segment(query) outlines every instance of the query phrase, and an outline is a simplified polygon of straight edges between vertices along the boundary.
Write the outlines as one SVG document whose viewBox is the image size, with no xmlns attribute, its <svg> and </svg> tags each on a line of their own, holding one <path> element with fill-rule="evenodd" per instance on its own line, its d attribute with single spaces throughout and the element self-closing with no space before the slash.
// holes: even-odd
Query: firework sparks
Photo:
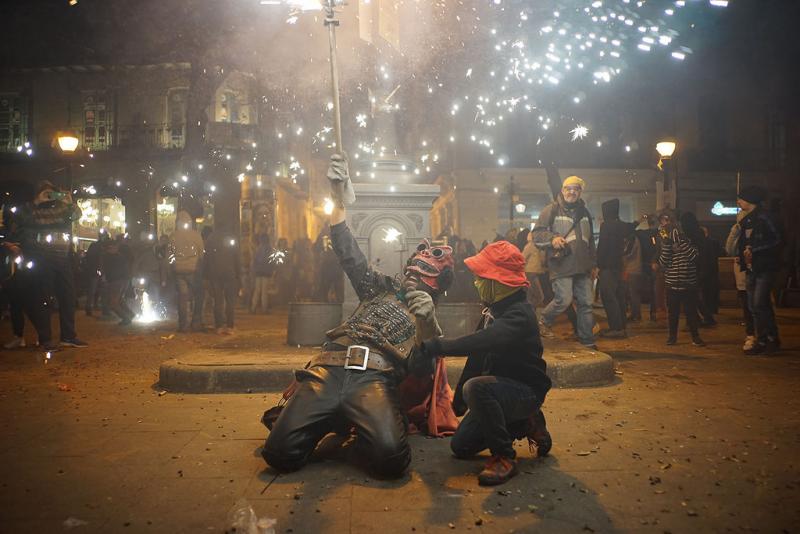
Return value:
<svg viewBox="0 0 800 534">
<path fill-rule="evenodd" d="M 584 138 L 588 135 L 589 131 L 588 127 L 581 125 L 577 125 L 574 129 L 569 132 L 572 134 L 572 141 L 574 142 L 580 139 Z"/>
</svg>

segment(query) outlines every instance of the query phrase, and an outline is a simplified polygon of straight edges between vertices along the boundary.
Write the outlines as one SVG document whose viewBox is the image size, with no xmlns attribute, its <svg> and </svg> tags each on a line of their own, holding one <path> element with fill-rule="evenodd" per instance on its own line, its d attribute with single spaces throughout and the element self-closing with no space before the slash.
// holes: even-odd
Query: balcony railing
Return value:
<svg viewBox="0 0 800 534">
<path fill-rule="evenodd" d="M 140 125 L 118 126 L 118 141 L 115 145 L 120 148 L 131 148 L 170 149 L 183 149 L 185 145 L 186 126 L 182 125 L 174 126 L 166 124 L 144 124 Z"/>
<path fill-rule="evenodd" d="M 249 148 L 252 143 L 257 141 L 257 125 L 222 122 L 210 122 L 207 126 L 207 132 L 206 139 L 209 144 L 220 148 L 239 149 Z"/>
</svg>

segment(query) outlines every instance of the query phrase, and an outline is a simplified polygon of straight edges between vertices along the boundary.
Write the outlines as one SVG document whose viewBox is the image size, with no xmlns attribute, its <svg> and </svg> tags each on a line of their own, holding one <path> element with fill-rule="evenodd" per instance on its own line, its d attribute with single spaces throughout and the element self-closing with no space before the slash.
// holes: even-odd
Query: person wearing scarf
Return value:
<svg viewBox="0 0 800 534">
<path fill-rule="evenodd" d="M 465 264 L 475 276 L 475 286 L 482 302 L 486 307 L 476 332 L 456 339 L 434 338 L 423 342 L 423 350 L 413 355 L 414 359 L 423 358 L 429 366 L 433 358 L 440 356 L 467 356 L 465 367 L 456 390 L 453 405 L 457 416 L 465 415 L 451 440 L 451 449 L 457 458 L 469 458 L 488 448 L 492 455 L 478 478 L 480 485 L 495 485 L 505 483 L 518 472 L 513 440 L 527 437 L 540 456 L 547 454 L 552 443 L 540 408 L 551 385 L 542 356 L 543 350 L 535 313 L 527 299 L 525 290 L 529 285 L 525 272 L 525 261 L 519 250 L 506 240 L 487 245 L 478 255 L 465 259 Z"/>
</svg>

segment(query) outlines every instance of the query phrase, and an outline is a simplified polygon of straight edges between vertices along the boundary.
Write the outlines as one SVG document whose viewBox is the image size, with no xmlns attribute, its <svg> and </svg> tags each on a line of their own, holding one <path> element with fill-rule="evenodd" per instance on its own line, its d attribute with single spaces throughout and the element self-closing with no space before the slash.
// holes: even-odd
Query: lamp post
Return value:
<svg viewBox="0 0 800 534">
<path fill-rule="evenodd" d="M 79 138 L 74 134 L 70 132 L 60 132 L 57 136 L 57 143 L 62 153 L 67 156 L 66 171 L 68 186 L 69 190 L 72 191 L 72 161 L 70 156 L 77 150 L 79 143 Z"/>
<path fill-rule="evenodd" d="M 678 181 L 676 172 L 671 184 L 670 181 L 670 174 L 671 160 L 676 149 L 677 145 L 674 141 L 667 140 L 656 143 L 656 149 L 659 154 L 660 158 L 659 166 L 663 168 L 664 176 L 664 189 L 670 191 L 671 204 L 674 209 L 678 210 Z"/>
</svg>

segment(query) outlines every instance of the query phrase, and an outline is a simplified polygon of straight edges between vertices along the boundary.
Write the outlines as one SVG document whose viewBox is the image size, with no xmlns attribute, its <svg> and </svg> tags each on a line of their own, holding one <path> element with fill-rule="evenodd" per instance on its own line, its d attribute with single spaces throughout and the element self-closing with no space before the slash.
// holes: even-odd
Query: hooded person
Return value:
<svg viewBox="0 0 800 534">
<path fill-rule="evenodd" d="M 623 278 L 623 258 L 626 246 L 626 241 L 632 237 L 638 222 L 630 223 L 621 221 L 619 215 L 620 200 L 615 198 L 602 203 L 603 221 L 600 227 L 597 249 L 598 284 L 602 302 L 607 314 L 609 329 L 600 332 L 602 337 L 615 338 L 622 338 L 627 337 L 626 326 L 626 288 Z"/>
<path fill-rule="evenodd" d="M 172 256 L 170 260 L 173 266 L 178 294 L 178 330 L 182 332 L 187 330 L 187 324 L 191 308 L 190 304 L 193 298 L 197 301 L 198 284 L 202 284 L 202 279 L 196 275 L 200 268 L 204 253 L 204 242 L 200 232 L 195 229 L 190 214 L 184 210 L 180 210 L 176 218 L 176 229 L 172 236 Z M 191 325 L 193 329 L 199 329 L 202 322 L 202 310 L 195 301 L 191 319 Z"/>
<path fill-rule="evenodd" d="M 546 373 L 546 363 L 542 356 L 543 349 L 533 308 L 527 300 L 525 289 L 530 285 L 525 275 L 525 261 L 518 248 L 503 240 L 488 245 L 478 254 L 464 261 L 475 277 L 475 285 L 481 301 L 486 307 L 476 332 L 456 339 L 434 338 L 424 342 L 422 351 L 413 357 L 423 359 L 423 364 L 438 356 L 468 356 L 455 393 L 454 406 L 457 415 L 465 415 L 451 441 L 451 451 L 459 458 L 471 457 L 488 448 L 492 456 L 478 477 L 480 485 L 495 485 L 505 483 L 518 472 L 513 440 L 527 437 L 539 456 L 547 455 L 552 443 L 540 408 L 552 384 Z"/>
<path fill-rule="evenodd" d="M 421 342 L 441 333 L 435 318 L 435 301 L 452 283 L 454 262 L 451 248 L 422 242 L 408 261 L 400 278 L 383 274 L 370 265 L 346 222 L 344 202 L 352 188 L 346 158 L 334 154 L 328 173 L 335 205 L 330 217 L 330 235 L 332 247 L 360 302 L 353 314 L 339 326 L 326 333 L 328 340 L 304 368 L 295 372 L 295 381 L 284 394 L 285 403 L 266 411 L 261 420 L 270 430 L 261 454 L 270 466 L 281 472 L 294 471 L 304 466 L 320 440 L 331 431 L 349 433 L 351 428 L 355 430 L 355 445 L 360 457 L 375 475 L 382 478 L 401 477 L 410 462 L 411 452 L 407 439 L 409 428 L 397 387 L 406 376 L 409 356 L 420 349 Z M 437 417 L 442 415 L 440 399 L 435 399 L 432 405 Z M 436 390 L 446 394 L 448 389 L 443 387 Z M 449 419 L 455 423 L 455 415 L 451 413 Z"/>
</svg>

